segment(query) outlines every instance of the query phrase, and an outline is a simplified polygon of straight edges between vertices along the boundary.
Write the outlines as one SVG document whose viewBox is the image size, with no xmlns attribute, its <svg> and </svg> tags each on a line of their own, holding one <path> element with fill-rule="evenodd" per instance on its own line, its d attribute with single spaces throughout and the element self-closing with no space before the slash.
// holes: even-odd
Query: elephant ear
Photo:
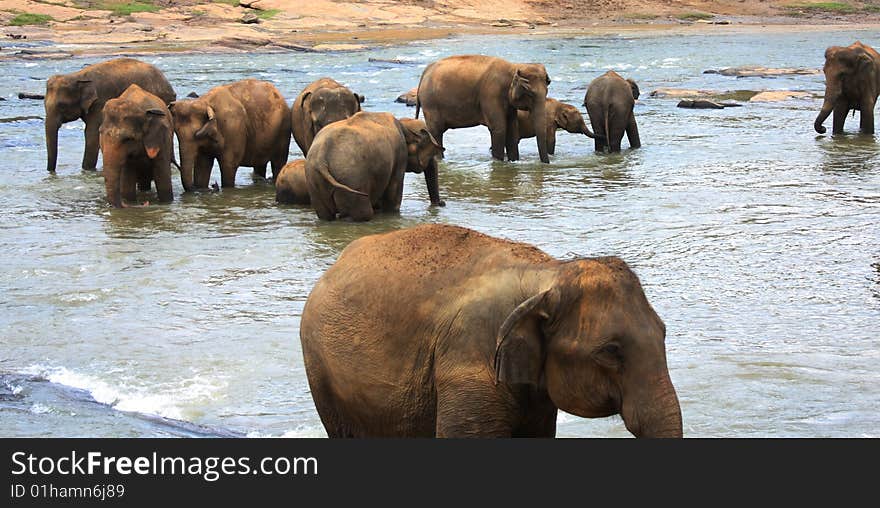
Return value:
<svg viewBox="0 0 880 508">
<path fill-rule="evenodd" d="M 207 108 L 207 121 L 194 135 L 196 139 L 209 138 L 217 141 L 219 131 L 217 123 L 217 118 L 214 109 L 209 105 Z"/>
<path fill-rule="evenodd" d="M 96 88 L 92 80 L 78 80 L 77 83 L 80 93 L 80 107 L 83 112 L 88 112 L 94 103 L 98 98 Z"/>
<path fill-rule="evenodd" d="M 552 290 L 547 290 L 531 297 L 518 305 L 507 317 L 499 329 L 496 339 L 496 349 L 494 359 L 495 383 L 538 385 L 541 375 L 545 358 L 542 322 L 550 317 L 546 310 Z"/>
<path fill-rule="evenodd" d="M 365 102 L 365 96 L 356 93 L 354 94 L 357 99 L 358 103 L 361 104 Z"/>
<path fill-rule="evenodd" d="M 531 105 L 531 100 L 535 96 L 528 78 L 522 75 L 519 69 L 517 69 L 512 79 L 509 91 L 509 100 L 512 106 L 521 110 L 528 110 Z"/>
<path fill-rule="evenodd" d="M 630 86 L 634 100 L 638 100 L 640 93 L 639 87 L 635 81 L 631 79 L 626 80 Z"/>
<path fill-rule="evenodd" d="M 168 130 L 163 120 L 166 115 L 162 110 L 156 109 L 151 109 L 146 111 L 146 120 L 144 123 L 143 145 L 147 155 L 151 159 L 155 159 L 159 154 L 163 145 L 164 145 L 168 135 Z"/>
</svg>

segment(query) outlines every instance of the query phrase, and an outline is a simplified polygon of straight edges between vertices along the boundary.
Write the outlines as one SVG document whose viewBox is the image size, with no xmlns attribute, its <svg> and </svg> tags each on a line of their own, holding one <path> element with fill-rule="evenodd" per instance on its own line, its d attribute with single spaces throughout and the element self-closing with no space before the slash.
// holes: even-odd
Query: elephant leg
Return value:
<svg viewBox="0 0 880 508">
<path fill-rule="evenodd" d="M 631 148 L 639 148 L 641 145 L 639 134 L 634 114 L 633 116 L 632 114 L 626 128 L 626 134 Z"/>
<path fill-rule="evenodd" d="M 490 127 L 491 145 L 491 153 L 493 158 L 499 160 L 504 160 L 506 136 L 505 128 L 499 127 L 494 128 Z"/>
<path fill-rule="evenodd" d="M 490 380 L 484 381 L 473 379 L 438 380 L 437 391 L 436 437 L 456 438 L 493 437 L 512 437 L 513 427 L 507 405 L 499 399 Z M 474 418 L 474 414 L 479 414 L 480 418 Z"/>
<path fill-rule="evenodd" d="M 266 178 L 267 167 L 267 163 L 261 163 L 263 164 L 258 164 L 253 167 L 254 173 L 264 179 Z"/>
<path fill-rule="evenodd" d="M 229 161 L 230 160 L 225 158 L 220 161 L 221 182 L 221 186 L 225 188 L 231 188 L 235 186 L 235 179 L 238 165 Z M 264 175 L 265 173 L 265 166 L 264 168 Z"/>
<path fill-rule="evenodd" d="M 171 202 L 173 199 L 173 193 L 172 189 L 170 163 L 166 161 L 162 162 L 154 163 L 152 171 L 152 177 L 155 182 L 159 202 Z"/>
<path fill-rule="evenodd" d="M 517 115 L 516 110 L 511 108 L 508 112 L 505 131 L 505 145 L 508 161 L 515 161 L 519 160 L 519 153 L 518 149 L 519 137 Z"/>
<path fill-rule="evenodd" d="M 327 221 L 332 221 L 336 219 L 337 211 L 332 196 L 328 199 L 312 199 L 312 205 L 319 219 Z"/>
<path fill-rule="evenodd" d="M 832 134 L 842 134 L 844 131 L 844 126 L 847 114 L 849 111 L 846 105 L 835 105 L 833 112 L 833 125 Z"/>
<path fill-rule="evenodd" d="M 336 191 L 333 195 L 333 199 L 341 217 L 345 217 L 354 222 L 361 222 L 368 221 L 374 216 L 374 210 L 370 198 L 365 196 L 351 194 L 344 191 Z"/>
<path fill-rule="evenodd" d="M 272 158 L 270 162 L 272 169 L 272 176 L 273 182 L 280 174 L 281 170 L 286 163 L 289 153 L 289 141 L 288 144 L 283 151 L 279 150 Z"/>
<path fill-rule="evenodd" d="M 139 171 L 131 167 L 124 167 L 121 172 L 121 185 L 120 183 L 121 196 L 124 201 L 136 202 L 137 198 L 137 183 L 139 176 Z"/>
<path fill-rule="evenodd" d="M 85 137 L 85 145 L 84 154 L 82 162 L 82 170 L 92 171 L 97 169 L 97 165 L 99 149 L 99 131 L 101 123 L 97 114 L 91 114 L 86 118 Z"/>
<path fill-rule="evenodd" d="M 214 163 L 214 158 L 208 155 L 199 154 L 196 158 L 194 170 L 194 188 L 208 188 L 210 183 L 210 178 Z"/>
<path fill-rule="evenodd" d="M 392 177 L 392 181 L 390 182 L 383 195 L 380 205 L 383 212 L 398 213 L 399 211 L 402 200 L 403 188 L 403 177 L 396 179 Z"/>
<path fill-rule="evenodd" d="M 875 102 L 869 99 L 862 100 L 860 111 L 860 131 L 865 134 L 874 134 L 874 112 Z"/>
<path fill-rule="evenodd" d="M 604 142 L 600 140 L 598 134 L 597 134 L 595 139 L 594 140 L 594 148 L 596 152 L 604 152 L 605 146 Z"/>
</svg>

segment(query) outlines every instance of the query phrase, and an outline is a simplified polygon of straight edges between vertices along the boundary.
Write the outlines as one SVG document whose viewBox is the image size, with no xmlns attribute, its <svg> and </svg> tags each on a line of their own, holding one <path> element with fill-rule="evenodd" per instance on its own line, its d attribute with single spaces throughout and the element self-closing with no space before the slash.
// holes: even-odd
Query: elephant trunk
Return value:
<svg viewBox="0 0 880 508">
<path fill-rule="evenodd" d="M 107 198 L 108 202 L 114 207 L 119 208 L 123 207 L 121 192 L 121 175 L 125 165 L 125 157 L 120 148 L 104 143 L 103 158 L 104 162 L 103 173 Z"/>
<path fill-rule="evenodd" d="M 828 130 L 822 125 L 824 122 L 833 111 L 833 102 L 826 97 L 821 110 L 815 120 L 814 124 L 814 128 L 817 133 L 823 134 Z"/>
<path fill-rule="evenodd" d="M 424 171 L 425 179 L 431 203 L 434 206 L 445 206 L 445 202 L 440 199 L 439 193 L 438 168 L 436 157 L 432 157 Z"/>
<path fill-rule="evenodd" d="M 62 123 L 56 113 L 48 112 L 45 119 L 45 134 L 48 160 L 47 161 L 47 171 L 51 172 L 55 172 L 57 163 L 58 137 L 58 132 Z"/>
<path fill-rule="evenodd" d="M 683 436 L 681 411 L 676 392 L 667 373 L 658 377 L 656 381 L 647 385 L 651 387 L 638 394 L 633 401 L 624 400 L 622 414 L 626 427 L 634 436 L 642 438 L 679 438 Z"/>
<path fill-rule="evenodd" d="M 536 135 L 538 148 L 540 159 L 543 163 L 549 163 L 548 146 L 548 132 L 546 108 L 545 103 L 545 99 L 541 98 L 540 100 L 536 100 L 534 108 L 530 113 Z"/>
<path fill-rule="evenodd" d="M 580 118 L 578 125 L 579 129 L 576 133 L 581 133 L 591 138 L 595 138 L 594 134 L 589 128 L 586 124 L 583 118 Z"/>
<path fill-rule="evenodd" d="M 180 163 L 178 167 L 180 172 L 182 186 L 185 192 L 189 192 L 194 190 L 194 169 L 197 150 L 195 146 L 191 146 L 190 143 L 179 143 Z"/>
</svg>

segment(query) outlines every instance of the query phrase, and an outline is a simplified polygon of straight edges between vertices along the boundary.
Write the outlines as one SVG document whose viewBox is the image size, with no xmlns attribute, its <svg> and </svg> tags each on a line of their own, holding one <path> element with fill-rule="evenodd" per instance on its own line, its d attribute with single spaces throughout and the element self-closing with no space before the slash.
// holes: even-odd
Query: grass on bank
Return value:
<svg viewBox="0 0 880 508">
<path fill-rule="evenodd" d="M 713 14 L 701 12 L 686 12 L 688 13 L 683 13 L 676 16 L 678 19 L 687 21 L 706 20 L 714 18 L 716 16 Z"/>
<path fill-rule="evenodd" d="M 847 2 L 800 2 L 783 6 L 788 15 L 793 16 L 797 16 L 807 14 L 846 14 L 869 13 L 875 13 L 880 12 L 880 6 L 873 3 L 866 3 L 860 6 L 854 5 Z"/>
<path fill-rule="evenodd" d="M 145 12 L 159 12 L 163 7 L 153 4 L 153 0 L 75 0 L 74 2 L 78 7 L 89 10 L 103 10 L 110 11 L 112 16 L 130 16 L 131 14 Z"/>
<path fill-rule="evenodd" d="M 268 10 L 257 11 L 257 17 L 262 20 L 270 20 L 282 11 L 279 9 L 266 9 Z"/>
<path fill-rule="evenodd" d="M 42 25 L 45 25 L 54 20 L 53 16 L 43 14 L 19 12 L 8 22 L 8 26 Z"/>
<path fill-rule="evenodd" d="M 235 7 L 239 5 L 239 0 L 210 0 L 214 3 L 220 3 L 228 5 Z"/>
<path fill-rule="evenodd" d="M 648 13 L 625 13 L 622 17 L 627 20 L 651 20 L 659 18 L 660 16 L 656 14 Z"/>
</svg>

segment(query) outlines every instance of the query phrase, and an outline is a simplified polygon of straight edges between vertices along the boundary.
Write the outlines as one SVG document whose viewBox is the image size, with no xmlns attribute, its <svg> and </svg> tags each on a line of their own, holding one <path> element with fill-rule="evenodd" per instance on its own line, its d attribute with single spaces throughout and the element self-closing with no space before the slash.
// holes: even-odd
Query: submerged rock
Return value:
<svg viewBox="0 0 880 508">
<path fill-rule="evenodd" d="M 799 99 L 812 98 L 814 95 L 808 92 L 796 91 L 786 91 L 765 91 L 757 94 L 748 100 L 751 102 L 778 102 L 793 99 Z"/>
<path fill-rule="evenodd" d="M 766 78 L 787 75 L 807 75 L 818 74 L 822 71 L 818 69 L 800 68 L 770 68 L 759 66 L 740 66 L 736 67 L 723 68 L 716 70 L 710 69 L 703 72 L 705 74 L 719 74 L 724 76 L 739 77 L 759 77 Z"/>
<path fill-rule="evenodd" d="M 20 99 L 27 99 L 40 100 L 44 100 L 45 96 L 41 94 L 37 94 L 22 92 L 21 91 L 18 95 L 19 100 Z"/>
</svg>

